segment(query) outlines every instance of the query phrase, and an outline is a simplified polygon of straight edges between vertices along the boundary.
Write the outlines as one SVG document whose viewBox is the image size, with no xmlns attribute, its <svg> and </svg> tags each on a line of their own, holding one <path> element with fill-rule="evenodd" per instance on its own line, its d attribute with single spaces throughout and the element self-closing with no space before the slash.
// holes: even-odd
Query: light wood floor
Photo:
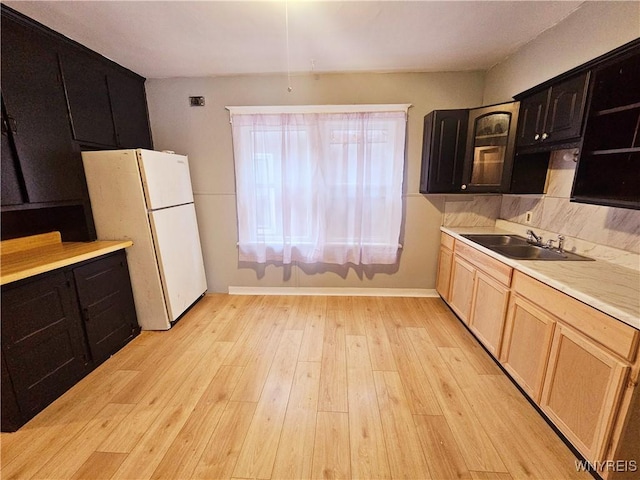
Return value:
<svg viewBox="0 0 640 480">
<path fill-rule="evenodd" d="M 16 433 L 2 435 L 2 478 L 76 479 L 223 478 L 297 479 L 310 478 L 517 479 L 524 478 L 553 479 L 592 478 L 585 473 L 577 474 L 573 455 L 438 298 L 266 297 L 213 295 L 205 297 L 169 332 L 144 332 Z"/>
</svg>

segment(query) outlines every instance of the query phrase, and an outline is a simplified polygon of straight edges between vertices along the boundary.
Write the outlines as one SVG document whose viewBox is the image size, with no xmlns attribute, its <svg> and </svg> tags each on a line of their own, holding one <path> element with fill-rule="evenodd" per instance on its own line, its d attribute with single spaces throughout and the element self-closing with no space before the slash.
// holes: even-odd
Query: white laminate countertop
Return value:
<svg viewBox="0 0 640 480">
<path fill-rule="evenodd" d="M 465 234 L 513 234 L 514 232 L 494 227 L 441 227 L 442 231 L 496 259 L 538 280 L 611 316 L 635 328 L 640 330 L 640 270 L 617 265 L 603 260 L 585 261 L 539 261 L 510 259 L 461 236 Z"/>
</svg>

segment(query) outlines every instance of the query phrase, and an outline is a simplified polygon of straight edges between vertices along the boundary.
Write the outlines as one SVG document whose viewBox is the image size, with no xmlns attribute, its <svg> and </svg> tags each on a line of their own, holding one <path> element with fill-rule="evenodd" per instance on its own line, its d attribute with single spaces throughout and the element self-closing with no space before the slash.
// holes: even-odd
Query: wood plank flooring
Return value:
<svg viewBox="0 0 640 480">
<path fill-rule="evenodd" d="M 1 435 L 1 478 L 6 479 L 349 479 L 405 478 L 416 479 L 590 479 L 588 473 L 577 473 L 573 454 L 524 398 L 439 298 L 401 298 L 250 296 L 207 295 L 169 332 L 144 332 L 17 432 Z"/>
</svg>

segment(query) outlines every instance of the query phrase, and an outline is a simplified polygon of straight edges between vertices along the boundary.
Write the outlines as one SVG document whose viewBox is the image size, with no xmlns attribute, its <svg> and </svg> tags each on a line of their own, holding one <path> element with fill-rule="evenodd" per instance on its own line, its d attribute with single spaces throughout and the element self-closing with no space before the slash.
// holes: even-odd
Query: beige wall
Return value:
<svg viewBox="0 0 640 480">
<path fill-rule="evenodd" d="M 209 287 L 209 291 L 225 292 L 229 286 L 348 287 L 434 289 L 439 232 L 444 210 L 444 196 L 426 197 L 418 193 L 422 140 L 422 124 L 424 115 L 433 109 L 460 108 L 481 105 L 485 77 L 479 72 L 458 73 L 337 74 L 294 76 L 292 80 L 293 92 L 287 93 L 287 82 L 284 76 L 266 75 L 180 79 L 149 79 L 146 85 L 154 147 L 159 150 L 170 150 L 189 155 L 197 210 Z M 229 116 L 224 106 L 240 105 L 331 104 L 364 104 L 369 103 L 411 103 L 407 134 L 407 157 L 405 165 L 405 221 L 402 242 L 403 248 L 399 263 L 391 268 L 371 269 L 269 266 L 263 269 L 250 265 L 238 265 L 234 169 Z M 205 95 L 205 107 L 188 107 L 188 96 Z"/>
<path fill-rule="evenodd" d="M 496 65 L 487 72 L 483 101 L 484 104 L 498 103 L 511 100 L 513 96 L 588 61 L 640 36 L 640 2 L 636 1 L 625 2 L 619 1 L 588 1 L 561 22 L 544 32 L 537 38 L 520 48 L 515 54 Z"/>
<path fill-rule="evenodd" d="M 583 219 L 593 219 L 594 207 L 570 203 L 567 197 L 572 175 L 557 161 L 551 170 L 563 171 L 555 177 L 553 192 L 546 196 L 524 196 L 484 197 L 422 195 L 418 194 L 423 116 L 433 109 L 462 108 L 509 101 L 512 96 L 640 36 L 640 2 L 586 2 L 572 14 L 487 72 L 380 74 L 345 74 L 293 76 L 293 92 L 288 94 L 286 77 L 270 75 L 183 79 L 149 79 L 146 85 L 155 148 L 173 150 L 190 156 L 197 209 L 210 291 L 224 292 L 230 286 L 434 288 L 440 225 L 491 225 L 498 216 L 518 222 L 523 208 L 535 210 L 537 225 L 556 225 L 563 210 Z M 399 264 L 388 270 L 370 271 L 336 268 L 321 273 L 317 267 L 290 267 L 269 266 L 263 269 L 238 264 L 234 174 L 230 127 L 225 105 L 350 104 L 359 103 L 412 103 L 409 115 L 405 172 L 405 221 L 402 241 L 404 246 Z M 597 207 L 598 221 L 576 233 L 578 237 L 626 249 L 638 243 L 639 212 Z M 189 95 L 206 96 L 206 107 L 188 107 Z M 553 204 L 556 213 L 553 221 L 548 206 Z"/>
<path fill-rule="evenodd" d="M 628 2 L 586 2 L 570 16 L 522 48 L 514 55 L 487 72 L 484 96 L 484 103 L 494 103 L 507 100 L 512 96 L 609 51 L 640 36 L 640 1 Z M 502 198 L 500 218 L 523 224 L 526 211 L 533 211 L 532 226 L 633 252 L 640 253 L 640 211 L 574 203 L 569 200 L 576 165 L 565 152 L 557 152 L 551 157 L 546 196 L 507 195 Z"/>
</svg>

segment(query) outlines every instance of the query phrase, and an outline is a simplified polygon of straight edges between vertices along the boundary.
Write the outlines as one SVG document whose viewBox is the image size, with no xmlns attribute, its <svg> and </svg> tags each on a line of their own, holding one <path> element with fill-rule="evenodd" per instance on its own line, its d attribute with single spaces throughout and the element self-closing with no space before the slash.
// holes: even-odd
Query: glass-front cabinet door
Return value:
<svg viewBox="0 0 640 480">
<path fill-rule="evenodd" d="M 507 103 L 469 110 L 468 136 L 462 186 L 462 191 L 497 193 L 509 190 L 509 181 L 511 174 L 514 152 L 516 123 L 518 116 L 518 102 Z"/>
</svg>

